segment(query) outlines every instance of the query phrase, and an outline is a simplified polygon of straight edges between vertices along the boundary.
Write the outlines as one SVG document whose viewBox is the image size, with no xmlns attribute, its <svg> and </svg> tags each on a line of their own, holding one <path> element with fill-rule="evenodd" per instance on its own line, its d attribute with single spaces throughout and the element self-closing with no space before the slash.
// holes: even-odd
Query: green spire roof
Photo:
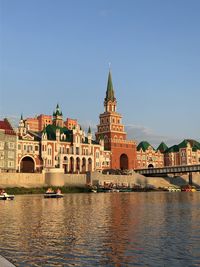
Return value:
<svg viewBox="0 0 200 267">
<path fill-rule="evenodd" d="M 88 134 L 91 134 L 91 130 L 90 125 L 88 129 Z"/>
<path fill-rule="evenodd" d="M 157 151 L 159 150 L 161 153 L 165 152 L 166 149 L 167 151 L 168 147 L 164 142 L 160 142 L 162 143 L 158 146 Z"/>
<path fill-rule="evenodd" d="M 139 151 L 141 148 L 144 152 L 150 147 L 152 147 L 154 149 L 147 141 L 143 141 L 139 143 L 137 147 L 137 151 Z"/>
<path fill-rule="evenodd" d="M 108 80 L 107 87 L 106 96 L 105 100 L 108 101 L 110 100 L 113 101 L 115 100 L 114 91 L 112 81 L 111 73 L 109 70 Z"/>
<path fill-rule="evenodd" d="M 60 109 L 59 104 L 57 104 L 55 112 L 53 112 L 53 116 L 62 116 L 62 113 Z"/>
</svg>

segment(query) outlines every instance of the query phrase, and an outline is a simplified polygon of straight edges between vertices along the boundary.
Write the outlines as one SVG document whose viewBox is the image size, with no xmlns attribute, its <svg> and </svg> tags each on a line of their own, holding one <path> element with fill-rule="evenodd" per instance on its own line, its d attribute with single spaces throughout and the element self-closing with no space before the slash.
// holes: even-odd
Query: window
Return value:
<svg viewBox="0 0 200 267">
<path fill-rule="evenodd" d="M 18 144 L 18 150 L 21 150 L 21 146 L 22 145 Z"/>
<path fill-rule="evenodd" d="M 4 151 L 1 151 L 0 154 L 0 160 L 3 159 L 4 159 Z"/>
<path fill-rule="evenodd" d="M 14 159 L 14 151 L 8 151 L 8 158 L 10 159 Z"/>
<path fill-rule="evenodd" d="M 4 149 L 4 142 L 0 142 L 0 149 Z"/>
<path fill-rule="evenodd" d="M 15 148 L 15 144 L 13 142 L 9 142 L 8 145 L 9 150 L 10 149 L 14 149 Z"/>
<path fill-rule="evenodd" d="M 38 151 L 38 146 L 35 146 L 35 151 Z"/>
<path fill-rule="evenodd" d="M 51 155 L 52 149 L 51 151 L 51 147 L 48 147 L 47 154 L 50 155 Z"/>
<path fill-rule="evenodd" d="M 4 161 L 2 160 L 0 160 L 0 167 L 3 168 L 4 166 Z"/>
<path fill-rule="evenodd" d="M 14 167 L 14 161 L 8 161 L 8 166 L 9 168 Z"/>
<path fill-rule="evenodd" d="M 32 150 L 32 145 L 28 145 L 27 148 L 28 152 L 31 152 Z"/>
</svg>

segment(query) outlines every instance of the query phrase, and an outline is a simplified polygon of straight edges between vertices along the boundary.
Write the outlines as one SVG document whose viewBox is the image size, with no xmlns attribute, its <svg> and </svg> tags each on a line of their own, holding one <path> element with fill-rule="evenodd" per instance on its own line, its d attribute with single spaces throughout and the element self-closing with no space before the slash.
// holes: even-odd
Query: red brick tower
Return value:
<svg viewBox="0 0 200 267">
<path fill-rule="evenodd" d="M 109 71 L 107 87 L 106 96 L 104 100 L 104 113 L 100 114 L 99 119 L 100 117 L 100 123 L 97 127 L 96 139 L 98 140 L 103 137 L 104 141 L 104 145 L 105 149 L 111 151 L 111 169 L 134 169 L 136 166 L 136 142 L 131 140 L 131 141 L 126 140 L 126 133 L 124 129 L 124 125 L 122 123 L 122 116 L 116 112 L 117 101 L 114 95 L 114 91 L 112 81 L 111 72 Z"/>
</svg>

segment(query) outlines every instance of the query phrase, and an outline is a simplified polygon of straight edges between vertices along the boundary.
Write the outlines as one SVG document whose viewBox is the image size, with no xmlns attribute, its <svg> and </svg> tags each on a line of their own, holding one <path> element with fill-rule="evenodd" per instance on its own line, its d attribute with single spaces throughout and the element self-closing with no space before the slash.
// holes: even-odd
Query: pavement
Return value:
<svg viewBox="0 0 200 267">
<path fill-rule="evenodd" d="M 0 255 L 0 267 L 17 267 L 11 263 L 6 259 Z"/>
</svg>

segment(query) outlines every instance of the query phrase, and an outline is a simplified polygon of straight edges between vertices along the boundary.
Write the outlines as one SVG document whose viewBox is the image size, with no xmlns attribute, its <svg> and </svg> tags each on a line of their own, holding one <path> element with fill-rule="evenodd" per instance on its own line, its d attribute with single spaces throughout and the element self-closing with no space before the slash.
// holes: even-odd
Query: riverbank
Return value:
<svg viewBox="0 0 200 267">
<path fill-rule="evenodd" d="M 61 188 L 63 193 L 72 193 L 87 192 L 90 190 L 85 186 L 88 184 L 95 186 L 107 184 L 116 184 L 122 186 L 128 186 L 132 188 L 136 186 L 143 188 L 153 188 L 158 189 L 176 185 L 181 187 L 189 182 L 188 175 L 184 175 L 179 177 L 146 177 L 136 173 L 134 173 L 131 175 L 117 175 L 103 174 L 98 172 L 94 172 L 85 174 L 67 174 L 55 173 L 42 173 L 38 174 L 32 173 L 0 173 L 0 188 L 6 189 L 9 194 L 36 194 L 34 193 L 42 194 L 46 191 L 48 187 L 53 187 L 54 189 Z M 193 174 L 193 185 L 200 187 L 200 174 Z"/>
<path fill-rule="evenodd" d="M 9 194 L 19 195 L 30 194 L 43 194 L 47 191 L 48 187 L 38 187 L 34 188 L 16 187 L 12 187 L 14 188 L 8 187 L 10 188 L 5 188 L 5 191 Z M 59 187 L 62 193 L 88 193 L 89 191 L 89 189 L 88 188 L 76 187 L 66 187 L 62 186 L 64 187 Z M 58 187 L 50 187 L 55 191 L 56 191 Z"/>
</svg>

